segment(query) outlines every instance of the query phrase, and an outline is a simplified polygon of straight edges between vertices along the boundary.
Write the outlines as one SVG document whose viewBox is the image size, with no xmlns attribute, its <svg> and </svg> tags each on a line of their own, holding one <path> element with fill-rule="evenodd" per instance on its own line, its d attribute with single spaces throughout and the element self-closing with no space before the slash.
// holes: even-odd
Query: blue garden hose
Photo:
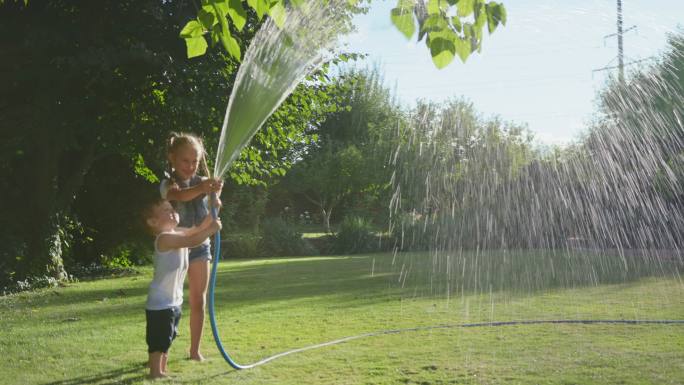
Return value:
<svg viewBox="0 0 684 385">
<path fill-rule="evenodd" d="M 214 300 L 216 277 L 220 256 L 220 247 L 221 243 L 220 230 L 216 232 L 214 239 L 214 249 L 215 249 L 210 278 L 209 290 L 208 309 L 212 331 L 217 347 L 226 362 L 235 369 L 239 370 L 244 369 L 248 369 L 256 366 L 256 364 L 246 365 L 241 365 L 235 362 L 224 348 L 219 335 L 215 317 L 214 304 Z M 218 211 L 215 206 L 212 210 L 212 214 L 214 218 L 218 218 Z"/>
</svg>

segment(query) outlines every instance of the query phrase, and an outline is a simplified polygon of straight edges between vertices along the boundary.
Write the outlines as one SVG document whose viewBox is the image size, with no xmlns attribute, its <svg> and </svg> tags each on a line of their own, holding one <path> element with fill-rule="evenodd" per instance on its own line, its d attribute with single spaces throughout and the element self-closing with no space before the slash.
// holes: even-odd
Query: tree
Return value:
<svg viewBox="0 0 684 385">
<path fill-rule="evenodd" d="M 204 134 L 212 147 L 237 65 L 230 57 L 239 57 L 267 14 L 280 23 L 284 1 L 249 0 L 245 8 L 240 1 L 204 0 L 199 11 L 189 2 L 149 0 L 113 2 L 26 0 L 0 0 L 0 50 L 7 59 L 0 64 L 0 112 L 3 141 L 2 167 L 8 177 L 2 186 L 9 197 L 3 201 L 8 228 L 15 229 L 2 237 L 13 245 L 2 250 L 16 278 L 45 273 L 60 278 L 65 276 L 62 253 L 74 198 L 93 163 L 110 154 L 120 154 L 131 160 L 131 169 L 153 181 L 151 169 L 163 169 L 163 139 L 170 130 L 184 130 Z M 296 112 L 275 114 L 262 132 L 242 154 L 230 176 L 242 183 L 255 183 L 277 173 L 282 175 L 301 149 L 307 148 L 309 121 L 321 121 L 321 113 L 330 107 L 325 88 L 308 84 L 300 87 L 284 107 Z M 187 60 L 188 48 L 195 50 L 207 36 L 214 43 L 221 42 L 228 55 L 218 50 L 204 55 L 201 60 Z M 438 2 L 426 8 L 428 18 L 419 20 L 421 27 L 428 20 L 446 19 L 450 7 L 458 4 Z M 424 31 L 432 43 L 449 39 L 455 34 L 434 26 Z M 489 14 L 488 8 L 474 5 L 471 13 L 463 2 L 461 12 L 462 16 Z M 476 38 L 471 29 L 485 24 L 473 22 L 473 27 L 461 28 L 464 37 Z M 358 7 L 338 4 L 339 10 L 352 14 Z M 399 7 L 420 16 L 422 7 Z M 19 212 L 16 201 L 27 201 L 26 212 Z M 183 46 L 177 38 L 179 31 L 190 45 Z M 451 18 L 446 27 L 456 30 L 457 26 Z M 325 76 L 318 76 L 313 83 L 325 83 Z M 187 19 L 198 22 L 189 26 Z M 306 99 L 313 94 L 318 100 Z M 487 5 L 476 0 L 474 4 Z"/>
<path fill-rule="evenodd" d="M 420 103 L 412 112 L 406 129 L 401 131 L 399 143 L 394 157 L 393 196 L 390 205 L 393 232 L 402 248 L 421 248 L 446 249 L 505 245 L 516 240 L 512 233 L 521 227 L 515 221 L 523 206 L 514 193 L 516 184 L 535 155 L 531 149 L 532 137 L 526 129 L 494 119 L 485 120 L 478 115 L 471 103 L 461 100 L 451 100 L 442 104 Z"/>
<path fill-rule="evenodd" d="M 333 212 L 344 199 L 351 194 L 362 189 L 367 182 L 368 175 L 364 172 L 365 160 L 356 145 L 351 144 L 337 149 L 326 147 L 295 166 L 293 170 L 288 174 L 290 190 L 295 193 L 299 192 L 319 209 L 326 231 L 331 232 L 330 220 Z"/>
<path fill-rule="evenodd" d="M 409 40 L 415 35 L 417 24 L 419 41 L 424 38 L 434 63 L 440 69 L 449 64 L 457 54 L 464 63 L 472 52 L 482 49 L 483 30 L 486 26 L 490 34 L 501 24 L 505 25 L 507 16 L 503 5 L 494 1 L 478 0 L 398 0 L 397 6 L 391 10 L 391 19 L 396 28 Z M 235 35 L 245 27 L 246 11 L 243 2 L 238 0 L 201 0 L 201 8 L 194 19 L 187 22 L 179 35 L 186 41 L 188 57 L 201 56 L 207 51 L 208 39 L 213 46 L 220 42 L 224 49 L 235 59 L 239 60 L 242 52 L 239 48 L 239 38 Z M 247 0 L 247 6 L 257 13 L 259 19 L 268 14 L 279 26 L 286 22 L 285 0 Z M 328 1 L 333 17 L 344 17 L 354 13 L 364 12 L 363 2 L 356 0 L 337 1 L 333 0 L 319 0 Z M 302 6 L 305 0 L 292 1 L 293 6 Z"/>
<path fill-rule="evenodd" d="M 684 36 L 681 32 L 669 37 L 668 48 L 662 57 L 651 66 L 636 70 L 624 81 L 612 80 L 601 93 L 600 104 L 601 115 L 580 145 L 584 156 L 577 156 L 573 164 L 581 177 L 575 179 L 576 189 L 582 192 L 590 203 L 585 203 L 587 221 L 584 225 L 586 237 L 614 247 L 627 248 L 679 248 L 682 244 L 684 197 L 682 166 L 684 155 L 684 61 Z"/>
<path fill-rule="evenodd" d="M 393 138 L 394 132 L 401 123 L 401 110 L 395 103 L 390 92 L 384 85 L 377 69 L 362 71 L 351 70 L 340 75 L 338 79 L 337 98 L 340 102 L 338 111 L 330 113 L 327 118 L 316 132 L 318 139 L 301 157 L 287 176 L 284 185 L 292 192 L 302 195 L 319 209 L 326 231 L 331 231 L 330 221 L 334 211 L 347 200 L 352 198 L 357 206 L 363 199 L 372 201 L 370 206 L 378 206 L 388 189 L 390 174 L 388 160 L 394 145 Z"/>
<path fill-rule="evenodd" d="M 157 135 L 151 135 L 159 127 L 151 123 L 150 114 L 157 100 L 155 85 L 167 82 L 172 58 L 178 57 L 165 35 L 175 27 L 173 21 L 181 12 L 175 4 L 166 4 L 161 7 L 154 3 L 120 2 L 94 3 L 85 1 L 72 3 L 33 1 L 27 8 L 8 1 L 0 7 L 3 56 L 15 58 L 2 62 L 2 116 L 6 119 L 2 124 L 16 139 L 4 153 L 3 163 L 11 165 L 10 179 L 16 184 L 9 189 L 10 195 L 28 202 L 25 214 L 16 220 L 26 246 L 18 267 L 17 276 L 49 274 L 59 278 L 64 276 L 61 255 L 63 235 L 61 225 L 88 169 L 97 158 L 111 152 L 132 153 Z M 6 35 L 12 31 L 20 34 L 23 39 L 14 39 Z M 141 134 L 130 135 L 137 128 Z M 129 11 L 136 5 L 138 12 Z"/>
<path fill-rule="evenodd" d="M 62 256 L 75 198 L 93 164 L 114 153 L 130 160 L 130 170 L 154 181 L 164 167 L 165 139 L 172 130 L 192 131 L 205 137 L 207 149 L 215 148 L 220 124 L 238 64 L 219 51 L 188 61 L 182 42 L 175 37 L 177 29 L 195 10 L 189 2 L 144 1 L 70 2 L 34 0 L 26 4 L 12 1 L 0 3 L 0 49 L 5 60 L 0 63 L 0 123 L 3 146 L 0 163 L 6 176 L 1 187 L 7 198 L 1 201 L 7 231 L 2 236 L 9 246 L 3 249 L 3 261 L 9 261 L 6 272 L 14 272 L 14 279 L 46 274 L 61 278 L 65 275 Z M 267 124 L 266 128 L 241 155 L 230 176 L 242 183 L 257 183 L 273 174 L 283 174 L 298 147 L 308 144 L 308 129 L 331 107 L 327 101 L 324 72 L 320 72 L 298 88 Z M 240 36 L 242 44 L 248 44 L 260 22 L 250 13 Z"/>
</svg>

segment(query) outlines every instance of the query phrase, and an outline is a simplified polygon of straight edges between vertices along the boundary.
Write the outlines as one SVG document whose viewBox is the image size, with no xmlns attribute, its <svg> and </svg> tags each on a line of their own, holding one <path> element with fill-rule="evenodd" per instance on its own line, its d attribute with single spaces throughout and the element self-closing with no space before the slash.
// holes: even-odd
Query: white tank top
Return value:
<svg viewBox="0 0 684 385">
<path fill-rule="evenodd" d="M 188 248 L 173 249 L 168 251 L 162 252 L 158 250 L 158 244 L 159 236 L 165 233 L 160 233 L 156 238 L 154 244 L 155 251 L 154 256 L 154 276 L 149 288 L 146 306 L 146 310 L 161 310 L 170 308 L 176 306 L 180 306 L 183 302 L 183 285 L 188 266 Z"/>
</svg>

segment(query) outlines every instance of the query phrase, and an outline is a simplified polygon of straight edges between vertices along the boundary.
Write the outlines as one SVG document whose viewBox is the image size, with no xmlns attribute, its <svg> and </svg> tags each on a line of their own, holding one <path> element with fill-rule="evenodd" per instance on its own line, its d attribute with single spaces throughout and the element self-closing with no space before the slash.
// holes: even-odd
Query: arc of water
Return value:
<svg viewBox="0 0 684 385">
<path fill-rule="evenodd" d="M 224 119 L 215 163 L 214 177 L 222 177 L 260 127 L 302 80 L 322 63 L 326 54 L 333 48 L 339 34 L 345 28 L 342 17 L 336 14 L 338 0 L 324 1 L 316 0 L 294 8 L 288 8 L 286 21 L 282 28 L 278 28 L 272 20 L 267 20 L 254 37 L 237 74 Z"/>
<path fill-rule="evenodd" d="M 214 170 L 214 176 L 220 178 L 225 174 L 242 150 L 268 118 L 303 79 L 312 72 L 323 62 L 325 54 L 331 50 L 344 26 L 343 19 L 338 13 L 338 7 L 344 3 L 338 0 L 324 1 L 315 0 L 287 10 L 286 20 L 282 28 L 277 27 L 271 19 L 267 20 L 254 37 L 237 74 L 224 118 Z M 246 365 L 239 364 L 226 352 L 221 341 L 215 316 L 215 289 L 217 269 L 220 257 L 220 231 L 215 236 L 215 253 L 210 278 L 208 306 L 212 331 L 218 349 L 227 363 L 236 369 L 248 369 L 266 362 L 262 361 Z M 219 214 L 215 208 L 212 213 L 216 218 Z"/>
</svg>

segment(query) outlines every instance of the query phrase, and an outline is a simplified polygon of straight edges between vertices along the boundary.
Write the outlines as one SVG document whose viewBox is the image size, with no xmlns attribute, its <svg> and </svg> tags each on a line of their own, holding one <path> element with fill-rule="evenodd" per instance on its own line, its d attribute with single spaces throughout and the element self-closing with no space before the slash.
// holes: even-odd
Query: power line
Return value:
<svg viewBox="0 0 684 385">
<path fill-rule="evenodd" d="M 624 34 L 629 31 L 636 30 L 637 26 L 635 25 L 623 30 L 623 17 L 622 0 L 617 0 L 617 32 L 615 33 L 604 36 L 604 46 L 606 38 L 617 37 L 618 45 L 618 54 L 616 58 L 612 59 L 609 63 L 610 64 L 616 59 L 618 60 L 618 64 L 613 66 L 609 65 L 593 70 L 591 74 L 598 72 L 614 69 L 618 69 L 618 78 L 620 83 L 624 83 L 624 70 L 625 66 L 633 65 L 651 59 L 651 57 L 643 59 L 635 60 L 625 63 L 624 58 Z"/>
</svg>

